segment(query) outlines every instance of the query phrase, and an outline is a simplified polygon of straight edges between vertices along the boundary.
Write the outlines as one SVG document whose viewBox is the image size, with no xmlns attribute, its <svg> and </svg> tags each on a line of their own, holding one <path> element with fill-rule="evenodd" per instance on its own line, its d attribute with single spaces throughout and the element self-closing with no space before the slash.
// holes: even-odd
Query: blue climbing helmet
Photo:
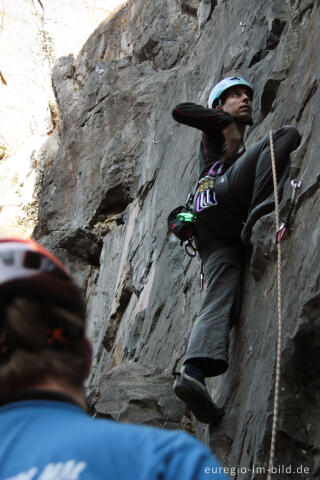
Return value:
<svg viewBox="0 0 320 480">
<path fill-rule="evenodd" d="M 253 86 L 241 77 L 227 77 L 222 80 L 214 86 L 214 87 L 211 91 L 208 102 L 208 108 L 213 108 L 218 102 L 223 94 L 229 89 L 236 86 L 244 86 L 248 88 L 251 93 L 251 99 L 253 96 Z"/>
</svg>

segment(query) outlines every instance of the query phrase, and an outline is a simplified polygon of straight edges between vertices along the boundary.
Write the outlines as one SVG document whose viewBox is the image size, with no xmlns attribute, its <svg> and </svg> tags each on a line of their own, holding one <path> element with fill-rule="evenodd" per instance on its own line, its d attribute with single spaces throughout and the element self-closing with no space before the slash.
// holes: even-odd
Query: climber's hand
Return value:
<svg viewBox="0 0 320 480">
<path fill-rule="evenodd" d="M 223 134 L 225 139 L 224 150 L 224 157 L 227 158 L 233 157 L 238 151 L 240 147 L 242 140 L 241 134 L 240 133 L 235 123 L 231 123 L 231 124 L 223 130 L 222 131 Z"/>
</svg>

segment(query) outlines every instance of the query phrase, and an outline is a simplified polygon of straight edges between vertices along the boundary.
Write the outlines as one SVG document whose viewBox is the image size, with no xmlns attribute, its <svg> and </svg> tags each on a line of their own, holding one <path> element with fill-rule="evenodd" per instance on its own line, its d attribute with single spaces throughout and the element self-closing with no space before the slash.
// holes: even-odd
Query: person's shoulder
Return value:
<svg viewBox="0 0 320 480">
<path fill-rule="evenodd" d="M 150 426 L 122 423 L 107 419 L 88 418 L 83 432 L 87 445 L 95 451 L 96 462 L 103 462 L 104 453 L 101 457 L 101 445 L 104 445 L 120 472 L 123 467 L 121 459 L 126 458 L 132 472 L 140 472 L 141 478 L 163 478 L 167 480 L 203 480 L 207 478 L 206 471 L 221 468 L 209 449 L 189 434 L 178 430 L 167 430 Z M 225 480 L 225 475 L 216 477 Z"/>
<path fill-rule="evenodd" d="M 90 429 L 95 436 L 99 435 L 112 438 L 115 443 L 119 440 L 124 441 L 129 444 L 133 441 L 136 445 L 140 443 L 147 444 L 151 447 L 159 451 L 162 449 L 172 449 L 176 450 L 182 448 L 182 449 L 189 448 L 204 448 L 207 450 L 200 442 L 187 433 L 177 430 L 167 430 L 151 426 L 123 423 L 117 422 L 112 420 L 91 418 L 89 421 L 90 425 Z"/>
</svg>

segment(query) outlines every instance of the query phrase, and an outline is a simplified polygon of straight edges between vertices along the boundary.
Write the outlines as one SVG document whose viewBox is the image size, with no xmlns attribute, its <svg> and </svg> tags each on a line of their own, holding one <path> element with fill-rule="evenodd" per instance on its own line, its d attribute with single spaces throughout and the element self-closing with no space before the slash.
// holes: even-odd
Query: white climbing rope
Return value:
<svg viewBox="0 0 320 480">
<path fill-rule="evenodd" d="M 278 323 L 277 353 L 274 401 L 273 418 L 271 442 L 269 462 L 268 473 L 267 480 L 271 480 L 272 469 L 275 457 L 276 435 L 279 410 L 279 393 L 280 379 L 281 357 L 282 327 L 282 311 L 281 304 L 282 306 L 281 287 L 281 241 L 277 239 L 277 301 Z M 272 130 L 269 134 L 272 167 L 273 181 L 275 205 L 276 229 L 277 233 L 279 230 L 279 203 L 277 183 L 276 166 Z"/>
</svg>

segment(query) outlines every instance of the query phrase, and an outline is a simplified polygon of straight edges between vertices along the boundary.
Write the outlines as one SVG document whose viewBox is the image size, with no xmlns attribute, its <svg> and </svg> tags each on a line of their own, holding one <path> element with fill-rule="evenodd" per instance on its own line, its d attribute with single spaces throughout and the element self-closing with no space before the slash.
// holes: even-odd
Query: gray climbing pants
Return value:
<svg viewBox="0 0 320 480">
<path fill-rule="evenodd" d="M 185 362 L 193 358 L 202 358 L 202 368 L 206 377 L 219 375 L 225 372 L 228 367 L 228 354 L 230 329 L 235 322 L 239 314 L 241 302 L 241 275 L 242 249 L 241 245 L 229 246 L 217 249 L 215 243 L 202 250 L 200 255 L 203 263 L 205 277 L 206 293 L 202 306 L 192 330 L 186 355 Z"/>
</svg>

